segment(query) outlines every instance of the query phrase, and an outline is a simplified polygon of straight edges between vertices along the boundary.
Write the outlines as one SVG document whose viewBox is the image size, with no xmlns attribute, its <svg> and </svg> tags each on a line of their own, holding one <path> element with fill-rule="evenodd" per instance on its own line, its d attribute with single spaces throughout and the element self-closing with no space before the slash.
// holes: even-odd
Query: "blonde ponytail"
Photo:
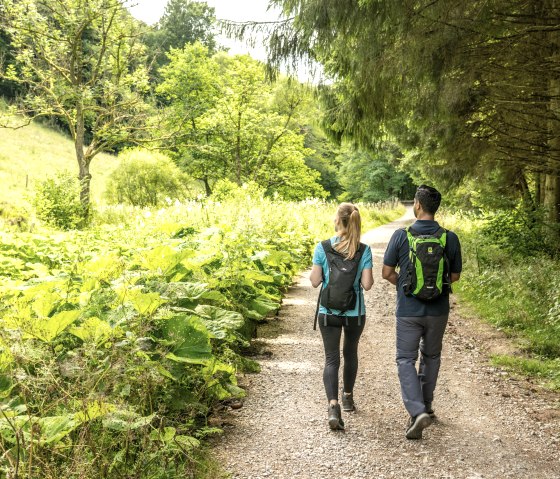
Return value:
<svg viewBox="0 0 560 479">
<path fill-rule="evenodd" d="M 346 255 L 346 259 L 352 259 L 355 255 L 359 247 L 361 235 L 361 219 L 359 211 L 357 207 L 350 203 L 342 203 L 337 210 L 336 223 L 340 242 L 335 245 L 335 249 L 339 252 Z"/>
</svg>

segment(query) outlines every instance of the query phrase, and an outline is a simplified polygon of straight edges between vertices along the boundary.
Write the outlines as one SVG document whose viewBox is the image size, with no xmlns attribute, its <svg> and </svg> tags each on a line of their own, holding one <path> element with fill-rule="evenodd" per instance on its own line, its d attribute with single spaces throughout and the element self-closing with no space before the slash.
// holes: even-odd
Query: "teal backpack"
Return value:
<svg viewBox="0 0 560 479">
<path fill-rule="evenodd" d="M 447 230 L 440 227 L 434 234 L 422 235 L 409 226 L 405 230 L 408 240 L 410 250 L 409 257 L 409 264 L 404 285 L 404 291 L 405 295 L 414 297 L 423 301 L 430 301 L 439 297 L 443 294 L 451 291 L 448 261 L 445 250 L 447 238 Z"/>
</svg>

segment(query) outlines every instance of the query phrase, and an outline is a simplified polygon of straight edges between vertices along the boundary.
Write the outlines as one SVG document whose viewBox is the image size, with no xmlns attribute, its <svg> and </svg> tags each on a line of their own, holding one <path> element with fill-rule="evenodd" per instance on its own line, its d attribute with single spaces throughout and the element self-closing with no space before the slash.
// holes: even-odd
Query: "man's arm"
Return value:
<svg viewBox="0 0 560 479">
<path fill-rule="evenodd" d="M 451 273 L 450 278 L 450 282 L 453 283 L 459 280 L 461 275 L 461 273 Z"/>
<path fill-rule="evenodd" d="M 398 280 L 399 275 L 396 271 L 396 267 L 384 264 L 382 268 L 382 278 L 385 279 L 391 283 L 391 284 L 396 285 Z"/>
</svg>

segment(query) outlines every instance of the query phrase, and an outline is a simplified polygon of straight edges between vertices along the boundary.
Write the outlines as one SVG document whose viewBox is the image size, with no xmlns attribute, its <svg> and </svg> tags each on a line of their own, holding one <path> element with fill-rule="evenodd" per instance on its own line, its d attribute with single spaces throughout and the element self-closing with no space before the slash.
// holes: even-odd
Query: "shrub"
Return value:
<svg viewBox="0 0 560 479">
<path fill-rule="evenodd" d="M 187 176 L 177 167 L 173 161 L 164 154 L 140 149 L 125 150 L 119 157 L 122 161 L 121 165 L 115 169 L 109 178 L 105 194 L 107 199 L 111 203 L 126 203 L 136 206 L 144 207 L 151 206 L 159 206 L 176 199 L 184 199 L 187 190 L 185 185 L 188 181 Z"/>
<path fill-rule="evenodd" d="M 37 217 L 49 225 L 61 229 L 67 230 L 80 228 L 84 226 L 87 218 L 87 212 L 80 201 L 80 184 L 77 178 L 68 172 L 61 172 L 54 177 L 48 178 L 37 185 L 33 202 Z"/>
</svg>

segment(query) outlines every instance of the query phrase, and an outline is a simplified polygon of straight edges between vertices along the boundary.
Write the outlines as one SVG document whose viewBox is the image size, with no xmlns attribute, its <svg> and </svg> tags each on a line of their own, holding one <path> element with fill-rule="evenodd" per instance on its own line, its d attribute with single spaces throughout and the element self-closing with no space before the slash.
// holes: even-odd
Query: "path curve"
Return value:
<svg viewBox="0 0 560 479">
<path fill-rule="evenodd" d="M 460 479 L 501 478 L 560 479 L 560 395 L 542 391 L 527 380 L 519 380 L 488 364 L 488 344 L 505 342 L 494 330 L 459 314 L 454 303 L 444 343 L 443 360 L 434 405 L 438 418 L 433 426 L 424 431 L 424 440 L 411 442 L 404 438 L 406 413 L 401 401 L 394 357 L 394 323 L 395 289 L 381 278 L 382 255 L 393 231 L 411 220 L 410 208 L 404 218 L 366 233 L 362 239 L 373 247 L 375 286 L 366 295 L 367 323 L 360 345 L 360 365 L 355 390 L 357 413 L 345 414 L 346 432 L 329 431 L 326 419 L 326 399 L 322 382 L 323 351 L 319 331 L 312 330 L 317 291 L 312 288 L 306 271 L 290 290 L 277 319 L 259 328 L 255 343 L 261 353 L 257 358 L 262 367 L 261 373 L 241 376 L 241 382 L 248 394 L 241 409 L 227 411 L 221 419 L 225 434 L 214 444 L 217 458 L 230 477 L 236 479 L 273 479 L 436 478 Z"/>
</svg>

